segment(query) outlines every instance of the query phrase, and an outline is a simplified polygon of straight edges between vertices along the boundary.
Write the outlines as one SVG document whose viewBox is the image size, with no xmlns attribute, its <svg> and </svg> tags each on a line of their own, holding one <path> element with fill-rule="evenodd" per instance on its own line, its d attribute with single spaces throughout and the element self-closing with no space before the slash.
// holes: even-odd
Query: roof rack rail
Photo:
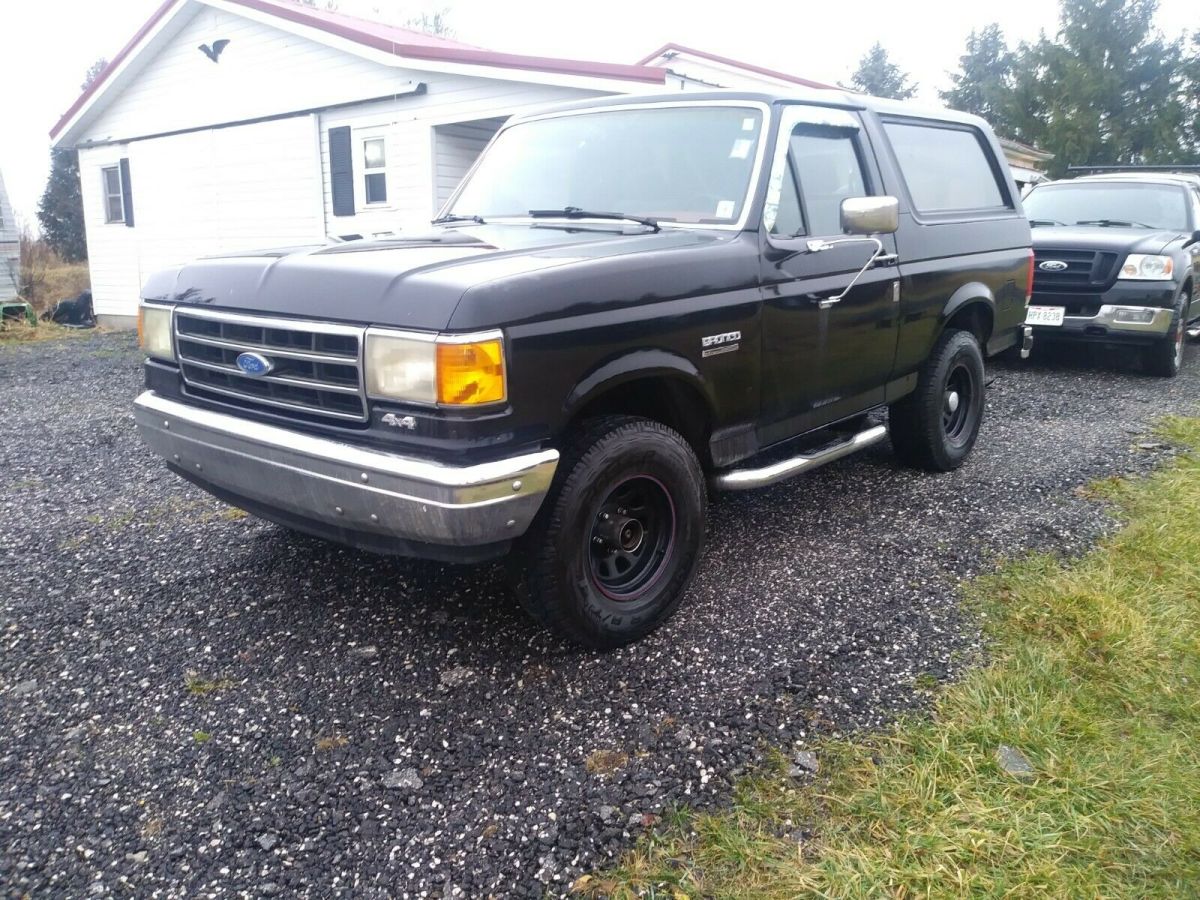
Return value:
<svg viewBox="0 0 1200 900">
<path fill-rule="evenodd" d="M 1101 165 L 1067 166 L 1067 173 L 1145 172 L 1152 173 L 1177 173 L 1181 174 L 1194 173 L 1200 173 L 1200 165 L 1185 164 L 1169 165 L 1149 165 L 1116 164 L 1112 165 Z"/>
</svg>

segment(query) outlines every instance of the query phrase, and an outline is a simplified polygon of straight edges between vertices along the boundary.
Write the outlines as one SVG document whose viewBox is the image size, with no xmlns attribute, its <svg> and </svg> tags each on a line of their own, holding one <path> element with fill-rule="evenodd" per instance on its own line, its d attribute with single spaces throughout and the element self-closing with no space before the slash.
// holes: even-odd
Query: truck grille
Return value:
<svg viewBox="0 0 1200 900">
<path fill-rule="evenodd" d="M 176 350 L 184 382 L 194 393 L 218 395 L 215 399 L 236 398 L 240 405 L 290 412 L 298 417 L 366 421 L 367 411 L 361 364 L 362 328 L 325 323 L 251 316 L 207 310 L 176 309 L 174 319 Z M 237 365 L 238 356 L 248 352 L 262 356 L 272 365 L 266 374 L 249 375 Z"/>
<path fill-rule="evenodd" d="M 1119 255 L 1114 252 L 1099 252 L 1092 250 L 1056 249 L 1035 249 L 1034 292 L 1095 292 L 1107 289 L 1115 277 Z M 1041 264 L 1048 261 L 1058 261 L 1066 264 L 1066 268 L 1050 272 L 1041 268 Z"/>
</svg>

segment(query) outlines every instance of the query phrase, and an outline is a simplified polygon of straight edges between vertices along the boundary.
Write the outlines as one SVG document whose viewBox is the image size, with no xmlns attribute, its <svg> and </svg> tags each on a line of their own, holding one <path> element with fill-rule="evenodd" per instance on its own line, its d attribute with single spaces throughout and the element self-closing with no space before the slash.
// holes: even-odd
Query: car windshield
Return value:
<svg viewBox="0 0 1200 900">
<path fill-rule="evenodd" d="M 757 107 L 710 105 L 602 110 L 537 119 L 508 127 L 490 146 L 446 214 L 484 218 L 525 217 L 532 211 L 574 210 L 583 219 L 588 211 L 618 213 L 672 223 L 730 225 L 740 220 L 756 165 L 763 114 Z"/>
<path fill-rule="evenodd" d="M 1118 227 L 1150 228 L 1158 230 L 1186 231 L 1188 227 L 1187 195 L 1184 189 L 1171 185 L 1125 182 L 1068 182 L 1035 188 L 1023 201 L 1026 215 L 1035 226 L 1090 224 Z"/>
</svg>

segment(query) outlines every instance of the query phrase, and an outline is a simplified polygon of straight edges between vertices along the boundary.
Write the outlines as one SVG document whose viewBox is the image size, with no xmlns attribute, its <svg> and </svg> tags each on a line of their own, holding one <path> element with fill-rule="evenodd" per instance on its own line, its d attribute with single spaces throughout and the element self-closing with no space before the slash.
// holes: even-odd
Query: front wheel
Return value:
<svg viewBox="0 0 1200 900">
<path fill-rule="evenodd" d="M 944 333 L 919 372 L 917 390 L 889 407 L 889 430 L 895 453 L 905 464 L 932 471 L 948 471 L 960 466 L 975 444 L 983 418 L 984 406 L 984 368 L 982 352 L 978 341 L 971 332 L 951 330 Z"/>
<path fill-rule="evenodd" d="M 1190 298 L 1182 292 L 1176 303 L 1170 330 L 1168 334 L 1143 350 L 1142 355 L 1143 366 L 1149 372 L 1160 377 L 1171 378 L 1177 376 L 1181 368 L 1184 355 L 1187 312 L 1190 306 Z"/>
<path fill-rule="evenodd" d="M 695 571 L 703 542 L 706 499 L 704 477 L 693 450 L 679 434 L 660 423 L 628 416 L 606 416 L 585 422 L 564 454 L 551 493 L 530 530 L 514 549 L 509 565 L 521 603 L 533 617 L 579 644 L 595 649 L 610 649 L 637 640 L 659 627 L 676 609 Z"/>
</svg>

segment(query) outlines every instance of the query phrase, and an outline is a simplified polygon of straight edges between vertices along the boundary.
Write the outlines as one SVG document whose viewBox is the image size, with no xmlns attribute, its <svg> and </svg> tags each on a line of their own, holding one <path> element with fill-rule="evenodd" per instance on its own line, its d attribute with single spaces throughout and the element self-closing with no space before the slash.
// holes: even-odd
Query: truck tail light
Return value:
<svg viewBox="0 0 1200 900">
<path fill-rule="evenodd" d="M 438 342 L 437 347 L 437 390 L 439 403 L 455 405 L 471 405 L 498 402 L 506 399 L 506 378 L 502 340 L 496 338 L 465 343 Z"/>
<path fill-rule="evenodd" d="M 1025 292 L 1026 298 L 1025 302 L 1027 307 L 1031 300 L 1033 292 L 1034 273 L 1035 263 L 1035 256 L 1032 247 L 1029 251 L 1027 279 Z"/>
</svg>

